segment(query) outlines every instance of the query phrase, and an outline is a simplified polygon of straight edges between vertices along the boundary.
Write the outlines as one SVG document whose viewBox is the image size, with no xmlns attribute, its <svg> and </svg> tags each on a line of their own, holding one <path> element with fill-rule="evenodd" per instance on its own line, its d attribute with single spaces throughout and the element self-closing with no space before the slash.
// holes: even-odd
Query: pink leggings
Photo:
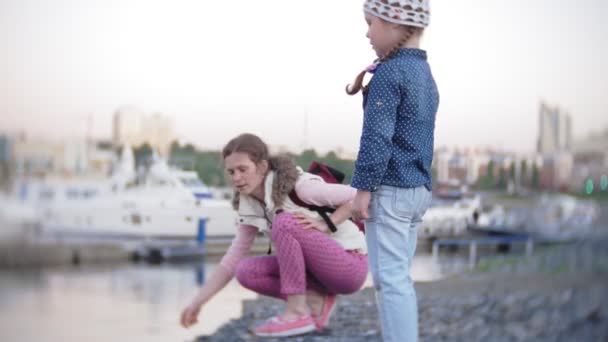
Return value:
<svg viewBox="0 0 608 342">
<path fill-rule="evenodd" d="M 283 212 L 276 216 L 272 225 L 271 236 L 275 249 L 276 256 L 259 256 L 246 258 L 239 262 L 236 271 L 236 277 L 243 286 L 258 293 L 276 298 L 285 299 L 288 295 L 305 294 L 307 289 L 313 290 L 321 294 L 347 294 L 356 292 L 363 284 L 367 276 L 368 269 L 367 256 L 350 251 L 346 251 L 343 247 L 327 235 L 315 229 L 303 229 L 292 214 Z"/>
</svg>

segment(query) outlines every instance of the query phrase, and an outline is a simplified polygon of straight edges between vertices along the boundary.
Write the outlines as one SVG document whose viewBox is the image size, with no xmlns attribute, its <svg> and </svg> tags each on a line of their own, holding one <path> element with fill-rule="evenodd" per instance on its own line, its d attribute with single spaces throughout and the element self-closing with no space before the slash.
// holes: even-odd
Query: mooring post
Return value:
<svg viewBox="0 0 608 342">
<path fill-rule="evenodd" d="M 471 270 L 474 269 L 476 263 L 477 255 L 477 242 L 473 240 L 474 241 L 471 241 L 469 248 L 469 267 Z"/>
</svg>

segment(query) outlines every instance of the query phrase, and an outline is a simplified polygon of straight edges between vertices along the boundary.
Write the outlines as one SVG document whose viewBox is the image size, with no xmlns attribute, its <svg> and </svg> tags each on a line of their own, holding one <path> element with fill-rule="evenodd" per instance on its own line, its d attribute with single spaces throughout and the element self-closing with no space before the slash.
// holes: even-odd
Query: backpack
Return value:
<svg viewBox="0 0 608 342">
<path fill-rule="evenodd" d="M 344 173 L 325 164 L 313 161 L 306 172 L 319 176 L 327 183 L 341 184 L 345 177 Z M 289 197 L 296 205 L 307 208 L 318 213 L 328 226 L 331 232 L 334 233 L 338 230 L 330 219 L 328 213 L 333 213 L 336 209 L 336 208 L 325 206 L 317 206 L 308 204 L 302 201 L 298 196 L 294 188 L 289 192 Z M 360 231 L 365 232 L 363 221 L 356 221 L 352 220 L 358 227 Z"/>
</svg>

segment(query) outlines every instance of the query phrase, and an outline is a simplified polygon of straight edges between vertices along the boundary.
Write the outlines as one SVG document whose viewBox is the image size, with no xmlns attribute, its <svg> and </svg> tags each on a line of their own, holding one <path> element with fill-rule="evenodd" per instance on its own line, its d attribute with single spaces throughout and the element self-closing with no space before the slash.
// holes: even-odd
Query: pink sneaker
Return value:
<svg viewBox="0 0 608 342">
<path fill-rule="evenodd" d="M 316 326 L 316 330 L 319 332 L 326 328 L 328 326 L 329 320 L 336 306 L 337 300 L 337 295 L 328 295 L 324 297 L 321 313 L 315 319 Z"/>
<path fill-rule="evenodd" d="M 316 328 L 315 322 L 310 315 L 305 315 L 293 320 L 287 321 L 278 316 L 273 317 L 254 329 L 254 334 L 261 337 L 285 337 L 303 334 L 314 331 Z"/>
</svg>

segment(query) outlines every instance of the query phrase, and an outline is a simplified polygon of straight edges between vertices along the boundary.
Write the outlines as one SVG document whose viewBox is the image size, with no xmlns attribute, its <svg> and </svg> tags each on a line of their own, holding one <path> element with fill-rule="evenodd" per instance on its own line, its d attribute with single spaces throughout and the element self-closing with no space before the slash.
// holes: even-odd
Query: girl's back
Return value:
<svg viewBox="0 0 608 342">
<path fill-rule="evenodd" d="M 390 150 L 389 158 L 383 184 L 402 187 L 431 186 L 431 165 L 433 156 L 435 119 L 439 102 L 439 96 L 437 87 L 426 59 L 426 51 L 408 48 L 397 51 L 393 57 L 378 66 L 364 95 L 365 118 L 362 141 L 369 139 L 366 130 L 372 133 L 376 137 L 380 136 L 385 143 L 384 148 Z M 360 158 L 374 164 L 377 157 L 373 150 L 361 149 Z"/>
</svg>

